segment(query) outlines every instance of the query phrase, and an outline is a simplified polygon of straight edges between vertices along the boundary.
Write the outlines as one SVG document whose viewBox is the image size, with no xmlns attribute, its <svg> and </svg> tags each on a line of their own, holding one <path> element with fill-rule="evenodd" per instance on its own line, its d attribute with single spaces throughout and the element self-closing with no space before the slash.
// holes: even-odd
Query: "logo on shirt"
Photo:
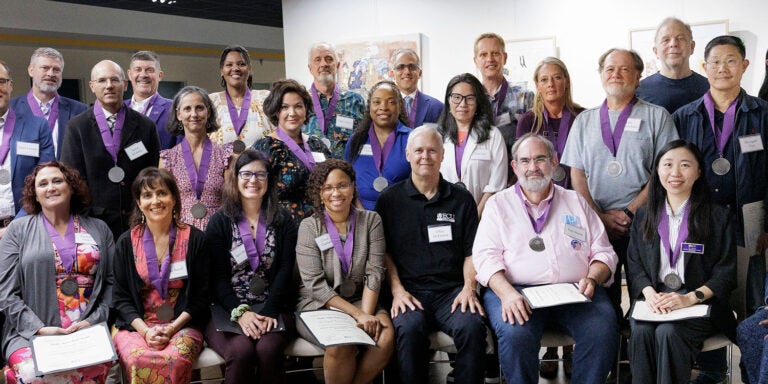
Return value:
<svg viewBox="0 0 768 384">
<path fill-rule="evenodd" d="M 438 213 L 437 216 L 436 220 L 440 222 L 451 222 L 451 223 L 455 222 L 455 215 L 451 213 Z"/>
</svg>

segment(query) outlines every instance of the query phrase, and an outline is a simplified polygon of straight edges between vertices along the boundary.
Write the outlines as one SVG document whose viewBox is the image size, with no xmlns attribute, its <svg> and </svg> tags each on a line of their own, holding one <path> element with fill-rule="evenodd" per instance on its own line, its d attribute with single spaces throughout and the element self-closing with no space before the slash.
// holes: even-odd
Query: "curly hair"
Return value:
<svg viewBox="0 0 768 384">
<path fill-rule="evenodd" d="M 207 93 L 205 89 L 195 86 L 184 86 L 174 97 L 172 107 L 172 111 L 169 115 L 168 123 L 166 125 L 166 130 L 173 136 L 184 136 L 185 133 L 182 122 L 178 119 L 177 114 L 179 110 L 182 99 L 190 94 L 198 94 L 202 99 L 208 112 L 208 117 L 206 121 L 206 133 L 209 134 L 216 131 L 220 128 L 217 118 L 216 108 Z"/>
<path fill-rule="evenodd" d="M 22 190 L 23 194 L 21 201 L 22 206 L 26 212 L 31 215 L 39 213 L 43 210 L 41 204 L 37 201 L 35 179 L 40 170 L 47 167 L 52 167 L 57 168 L 61 171 L 72 191 L 70 202 L 70 213 L 83 213 L 90 204 L 91 199 L 88 187 L 78 170 L 58 161 L 52 161 L 44 163 L 38 164 L 31 173 L 26 176 L 24 185 Z"/>
<path fill-rule="evenodd" d="M 144 215 L 138 205 L 143 189 L 155 189 L 163 187 L 168 188 L 174 200 L 173 219 L 177 227 L 183 228 L 185 224 L 180 221 L 181 200 L 180 193 L 175 178 L 168 170 L 155 167 L 147 167 L 140 172 L 135 179 L 131 187 L 132 198 L 136 204 L 131 215 L 130 222 L 130 227 L 137 225 L 144 225 Z"/>
<path fill-rule="evenodd" d="M 309 119 L 313 104 L 312 98 L 306 88 L 295 80 L 291 79 L 281 79 L 272 83 L 269 94 L 265 99 L 263 103 L 263 108 L 273 126 L 278 126 L 279 114 L 282 108 L 284 96 L 289 93 L 295 93 L 299 95 L 302 100 L 306 111 L 305 122 Z"/>
<path fill-rule="evenodd" d="M 266 212 L 267 223 L 275 224 L 282 220 L 279 215 L 280 209 L 276 186 L 278 173 L 272 171 L 268 156 L 264 153 L 260 151 L 252 149 L 247 149 L 239 155 L 230 170 L 222 188 L 222 205 L 221 210 L 224 214 L 235 222 L 240 220 L 243 210 L 240 191 L 238 187 L 240 169 L 253 162 L 262 162 L 268 173 L 267 180 L 267 189 L 261 205 L 261 210 Z"/>
<path fill-rule="evenodd" d="M 315 166 L 309 177 L 307 189 L 307 195 L 311 198 L 313 205 L 313 215 L 319 218 L 323 218 L 325 211 L 321 196 L 323 186 L 328 176 L 332 171 L 337 169 L 342 171 L 349 177 L 351 182 L 354 184 L 356 180 L 355 171 L 351 164 L 343 160 L 337 159 L 329 159 Z M 351 207 L 355 205 L 358 198 L 358 193 L 355 187 L 351 203 Z"/>
</svg>

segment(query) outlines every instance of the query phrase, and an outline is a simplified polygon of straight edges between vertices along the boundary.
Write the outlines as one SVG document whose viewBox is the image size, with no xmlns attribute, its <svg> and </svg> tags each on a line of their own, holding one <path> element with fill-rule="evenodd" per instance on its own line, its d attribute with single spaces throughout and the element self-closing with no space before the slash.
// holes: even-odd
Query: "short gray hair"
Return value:
<svg viewBox="0 0 768 384">
<path fill-rule="evenodd" d="M 41 47 L 36 49 L 33 53 L 31 57 L 29 66 L 32 66 L 35 60 L 40 57 L 46 57 L 59 60 L 63 69 L 65 62 L 62 54 L 57 50 L 53 48 L 47 47 Z"/>
<path fill-rule="evenodd" d="M 317 48 L 322 47 L 324 47 L 328 49 L 333 52 L 334 59 L 338 62 L 338 55 L 335 47 L 332 43 L 326 42 L 317 42 L 310 46 L 310 47 L 308 51 L 308 63 L 311 63 L 312 59 L 312 51 Z"/>
<path fill-rule="evenodd" d="M 439 132 L 437 124 L 431 123 L 427 123 L 423 125 L 416 128 L 411 131 L 408 137 L 406 145 L 406 149 L 409 149 L 411 147 L 412 141 L 417 136 L 428 133 L 432 133 L 438 138 L 441 143 L 443 143 L 443 135 Z"/>
<path fill-rule="evenodd" d="M 159 59 L 157 55 L 154 51 L 146 50 L 138 51 L 133 54 L 129 62 L 129 68 L 134 61 L 151 61 L 155 64 L 157 71 L 162 71 Z"/>
<path fill-rule="evenodd" d="M 395 64 L 399 57 L 403 55 L 411 55 L 416 58 L 417 64 L 420 68 L 421 66 L 421 61 L 419 55 L 413 50 L 409 48 L 400 48 L 395 51 L 392 56 L 391 60 L 390 69 L 394 69 Z"/>
<path fill-rule="evenodd" d="M 536 139 L 545 144 L 547 148 L 547 154 L 550 158 L 554 157 L 555 153 L 555 148 L 552 142 L 542 135 L 530 132 L 525 134 L 516 140 L 511 149 L 511 156 L 512 160 L 517 160 L 517 153 L 519 149 L 523 142 L 529 139 Z"/>
<path fill-rule="evenodd" d="M 659 23 L 655 32 L 654 43 L 658 40 L 659 36 L 659 32 L 662 27 L 671 24 L 678 24 L 683 26 L 686 30 L 688 34 L 688 38 L 693 41 L 692 29 L 690 25 L 675 17 L 667 17 Z"/>
</svg>

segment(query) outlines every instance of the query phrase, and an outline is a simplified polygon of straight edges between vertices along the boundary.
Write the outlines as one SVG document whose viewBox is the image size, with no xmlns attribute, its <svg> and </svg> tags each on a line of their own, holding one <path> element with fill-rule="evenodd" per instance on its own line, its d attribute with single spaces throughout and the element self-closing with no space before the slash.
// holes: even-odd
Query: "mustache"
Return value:
<svg viewBox="0 0 768 384">
<path fill-rule="evenodd" d="M 526 171 L 525 175 L 526 177 L 535 176 L 543 177 L 545 175 L 540 170 L 537 170 L 533 171 Z"/>
</svg>

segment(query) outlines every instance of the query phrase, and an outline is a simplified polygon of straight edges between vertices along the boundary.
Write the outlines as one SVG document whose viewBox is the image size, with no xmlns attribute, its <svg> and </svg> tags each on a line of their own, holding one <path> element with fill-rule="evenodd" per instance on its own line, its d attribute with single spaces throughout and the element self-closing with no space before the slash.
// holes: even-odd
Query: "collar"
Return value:
<svg viewBox="0 0 768 384">
<path fill-rule="evenodd" d="M 4 124 L 7 119 L 9 111 L 10 111 L 10 105 L 9 107 L 6 111 L 1 117 L 0 115 L 0 123 L 2 123 Z"/>
<path fill-rule="evenodd" d="M 549 187 L 550 187 L 550 191 L 547 197 L 541 201 L 538 205 L 533 203 L 529 201 L 525 194 L 526 193 L 522 193 L 523 199 L 524 200 L 526 205 L 530 207 L 537 207 L 535 208 L 541 207 L 543 203 L 544 204 L 552 200 L 554 195 L 555 187 L 554 188 L 554 183 L 550 182 Z M 523 191 L 521 186 L 521 191 Z"/>
<path fill-rule="evenodd" d="M 154 97 L 155 94 L 154 94 L 150 96 L 141 101 L 137 101 L 135 98 L 135 94 L 133 97 L 132 95 L 131 104 L 133 106 L 142 107 L 146 105 L 152 97 Z"/>
<path fill-rule="evenodd" d="M 433 198 L 433 200 L 437 200 L 451 196 L 451 188 L 454 188 L 453 184 L 448 182 L 443 179 L 442 175 L 440 175 L 439 183 L 437 192 Z M 421 196 L 426 197 L 414 186 L 410 173 L 409 176 L 406 178 L 404 186 L 406 194 L 411 198 Z M 454 187 L 459 188 L 461 187 Z"/>
<path fill-rule="evenodd" d="M 409 96 L 413 99 L 417 99 L 416 98 L 418 92 L 418 88 L 417 90 L 410 94 L 405 94 L 405 93 L 401 91 L 401 95 L 403 99 L 408 96 Z"/>
<path fill-rule="evenodd" d="M 671 218 L 682 218 L 683 214 L 684 211 L 687 205 L 689 204 L 690 198 L 684 201 L 678 209 L 678 213 L 674 214 L 670 205 L 668 201 L 665 201 L 665 206 L 666 214 Z"/>
<path fill-rule="evenodd" d="M 53 98 L 46 103 L 44 103 L 39 99 L 35 96 L 34 92 L 32 92 L 33 97 L 39 106 L 40 105 L 45 105 L 49 107 L 50 108 L 55 100 L 56 100 L 56 97 Z"/>
</svg>

